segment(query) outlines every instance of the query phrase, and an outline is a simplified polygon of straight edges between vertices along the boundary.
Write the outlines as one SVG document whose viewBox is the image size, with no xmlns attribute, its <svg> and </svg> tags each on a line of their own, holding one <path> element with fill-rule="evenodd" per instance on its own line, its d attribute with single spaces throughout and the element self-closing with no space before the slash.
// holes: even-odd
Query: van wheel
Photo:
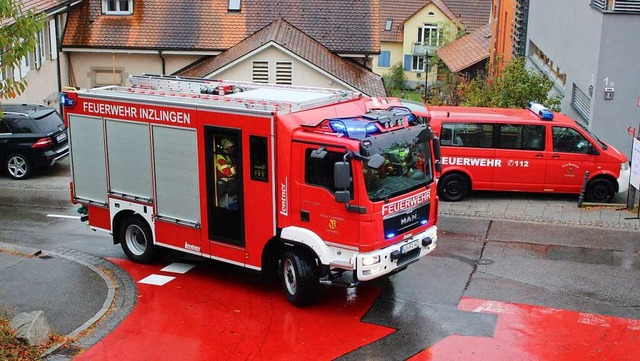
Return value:
<svg viewBox="0 0 640 361">
<path fill-rule="evenodd" d="M 300 307 L 312 304 L 317 298 L 319 294 L 319 275 L 318 268 L 312 258 L 294 251 L 285 252 L 281 260 L 281 278 L 286 298 L 294 305 Z"/>
<path fill-rule="evenodd" d="M 13 154 L 8 157 L 5 165 L 8 173 L 12 178 L 17 179 L 25 179 L 29 177 L 31 173 L 31 164 L 27 158 L 20 154 Z"/>
<path fill-rule="evenodd" d="M 601 203 L 606 203 L 610 202 L 613 198 L 615 194 L 614 186 L 611 181 L 606 179 L 600 178 L 592 181 L 588 183 L 586 191 L 586 195 L 588 200 L 592 202 Z"/>
<path fill-rule="evenodd" d="M 129 216 L 123 221 L 122 225 L 119 229 L 119 238 L 123 251 L 130 260 L 137 263 L 147 264 L 152 262 L 156 253 L 156 248 L 153 243 L 152 233 L 150 228 L 146 222 L 138 216 Z"/>
<path fill-rule="evenodd" d="M 438 182 L 438 194 L 440 198 L 446 201 L 456 202 L 461 200 L 468 194 L 470 187 L 469 182 L 465 176 L 461 174 L 457 173 L 451 173 L 443 176 Z"/>
</svg>

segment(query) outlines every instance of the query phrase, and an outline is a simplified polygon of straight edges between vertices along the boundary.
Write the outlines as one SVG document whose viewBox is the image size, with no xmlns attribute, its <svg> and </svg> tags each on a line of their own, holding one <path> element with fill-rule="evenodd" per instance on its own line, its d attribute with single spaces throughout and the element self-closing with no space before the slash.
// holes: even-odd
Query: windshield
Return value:
<svg viewBox="0 0 640 361">
<path fill-rule="evenodd" d="M 426 126 L 420 126 L 409 129 L 404 129 L 390 133 L 385 133 L 374 138 L 362 141 L 368 157 L 378 153 L 384 157 L 383 165 L 377 169 L 370 168 L 365 160 L 363 164 L 363 170 L 368 197 L 372 201 L 377 201 L 409 192 L 425 186 L 433 180 L 429 143 L 430 131 Z"/>
<path fill-rule="evenodd" d="M 608 146 L 602 141 L 594 134 L 585 127 L 585 126 L 578 122 L 574 120 L 575 123 L 582 129 L 590 135 L 591 135 L 592 138 L 598 141 L 601 147 L 605 150 L 607 150 Z"/>
</svg>

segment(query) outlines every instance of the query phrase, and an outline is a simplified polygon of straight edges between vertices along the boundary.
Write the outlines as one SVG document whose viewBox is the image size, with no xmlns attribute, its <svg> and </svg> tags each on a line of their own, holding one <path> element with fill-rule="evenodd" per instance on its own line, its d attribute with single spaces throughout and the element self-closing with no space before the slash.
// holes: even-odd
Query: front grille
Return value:
<svg viewBox="0 0 640 361">
<path fill-rule="evenodd" d="M 393 234 L 395 236 L 405 233 L 422 225 L 422 222 L 427 222 L 429 217 L 430 203 L 427 204 L 406 212 L 395 214 L 390 217 L 386 218 L 383 222 L 385 235 Z"/>
</svg>

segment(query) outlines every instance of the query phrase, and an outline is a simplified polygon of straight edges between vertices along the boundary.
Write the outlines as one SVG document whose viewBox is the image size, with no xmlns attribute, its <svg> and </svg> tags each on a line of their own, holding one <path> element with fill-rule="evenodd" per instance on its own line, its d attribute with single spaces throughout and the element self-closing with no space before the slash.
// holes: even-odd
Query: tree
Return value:
<svg viewBox="0 0 640 361">
<path fill-rule="evenodd" d="M 27 85 L 26 80 L 14 79 L 10 75 L 10 71 L 15 68 L 20 66 L 23 58 L 29 56 L 29 53 L 33 51 L 37 45 L 36 35 L 44 28 L 44 15 L 36 15 L 31 9 L 25 11 L 20 1 L 12 0 L 0 0 L 0 76 L 0 99 L 5 98 L 13 98 L 22 93 L 25 89 Z"/>
<path fill-rule="evenodd" d="M 403 66 L 401 62 L 397 62 L 392 65 L 389 71 L 383 77 L 386 89 L 389 94 L 395 90 L 400 91 L 404 89 L 404 83 L 406 79 L 404 72 Z"/>
<path fill-rule="evenodd" d="M 458 87 L 462 100 L 462 105 L 507 108 L 525 108 L 532 101 L 540 103 L 553 110 L 559 110 L 562 97 L 558 95 L 548 95 L 554 83 L 545 75 L 526 68 L 525 60 L 522 56 L 512 59 L 506 66 L 504 70 L 494 78 L 489 78 L 485 75 L 476 78 L 467 83 L 463 83 Z"/>
</svg>

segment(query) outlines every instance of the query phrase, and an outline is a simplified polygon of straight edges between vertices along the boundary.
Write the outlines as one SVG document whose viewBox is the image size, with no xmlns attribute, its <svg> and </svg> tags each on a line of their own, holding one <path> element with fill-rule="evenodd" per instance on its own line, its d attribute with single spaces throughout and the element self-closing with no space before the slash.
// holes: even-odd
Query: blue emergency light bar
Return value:
<svg viewBox="0 0 640 361">
<path fill-rule="evenodd" d="M 380 131 L 374 122 L 367 122 L 361 119 L 355 118 L 347 118 L 345 119 L 332 119 L 329 121 L 329 125 L 333 132 L 340 133 L 352 139 L 356 139 L 360 140 L 364 139 L 367 135 L 379 133 Z"/>
<path fill-rule="evenodd" d="M 75 100 L 68 97 L 67 96 L 64 92 L 60 94 L 60 104 L 63 106 L 67 107 L 71 107 L 75 104 Z"/>
<path fill-rule="evenodd" d="M 541 104 L 533 102 L 530 102 L 528 108 L 529 109 L 543 120 L 553 120 L 554 116 L 552 111 L 546 108 Z"/>
</svg>

